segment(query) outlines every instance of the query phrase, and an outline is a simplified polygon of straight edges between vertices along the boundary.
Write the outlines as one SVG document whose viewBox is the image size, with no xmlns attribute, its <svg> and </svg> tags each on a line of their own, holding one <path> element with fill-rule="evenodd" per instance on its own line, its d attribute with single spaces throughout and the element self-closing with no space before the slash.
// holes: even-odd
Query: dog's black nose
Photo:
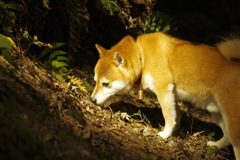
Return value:
<svg viewBox="0 0 240 160">
<path fill-rule="evenodd" d="M 93 98 L 91 98 L 91 101 L 94 103 L 98 102 L 97 101 L 97 99 Z"/>
</svg>

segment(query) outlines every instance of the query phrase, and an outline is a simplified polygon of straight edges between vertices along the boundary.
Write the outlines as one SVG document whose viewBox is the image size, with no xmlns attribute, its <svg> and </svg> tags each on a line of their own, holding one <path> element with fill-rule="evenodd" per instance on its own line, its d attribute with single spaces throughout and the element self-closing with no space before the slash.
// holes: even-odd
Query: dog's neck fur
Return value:
<svg viewBox="0 0 240 160">
<path fill-rule="evenodd" d="M 143 63 L 142 53 L 138 45 L 139 44 L 136 44 L 138 52 L 136 52 L 140 55 L 138 57 L 140 58 L 136 59 L 140 62 L 138 63 L 139 65 L 138 67 L 140 68 L 140 72 L 137 74 L 137 78 L 136 78 L 137 80 L 133 83 L 136 83 L 136 81 L 139 81 L 139 85 L 138 83 L 139 86 L 137 94 L 138 99 L 142 100 L 144 97 L 143 89 L 142 84 L 141 78 L 142 78 Z"/>
<path fill-rule="evenodd" d="M 129 79 L 131 79 L 132 86 L 133 85 L 141 78 L 142 72 L 142 54 L 139 47 L 138 46 L 136 42 L 132 37 L 128 36 L 126 36 L 122 41 L 129 46 L 124 46 L 127 47 L 123 49 L 126 51 L 126 50 L 128 51 L 123 53 L 127 53 L 127 56 L 125 57 L 127 62 L 127 69 L 129 72 Z M 131 47 L 129 47 L 130 45 L 131 43 Z"/>
</svg>

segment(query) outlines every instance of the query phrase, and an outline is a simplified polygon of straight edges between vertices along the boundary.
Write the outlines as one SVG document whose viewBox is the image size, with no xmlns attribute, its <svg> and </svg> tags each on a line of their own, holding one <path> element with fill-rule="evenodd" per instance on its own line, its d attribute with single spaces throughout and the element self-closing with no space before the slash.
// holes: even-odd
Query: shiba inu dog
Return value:
<svg viewBox="0 0 240 160">
<path fill-rule="evenodd" d="M 236 159 L 240 160 L 240 63 L 235 63 L 230 61 L 240 57 L 240 40 L 236 39 L 230 39 L 222 42 L 215 47 L 202 44 L 197 45 L 190 42 L 175 38 L 160 32 L 138 36 L 135 41 L 130 35 L 125 37 L 108 51 L 96 43 L 96 47 L 100 55 L 100 58 L 95 67 L 95 74 L 94 78 L 96 82 L 95 88 L 91 96 L 92 101 L 98 104 L 102 103 L 109 97 L 116 94 L 123 94 L 129 92 L 135 82 L 140 78 L 143 89 L 149 89 L 155 93 L 160 103 L 165 121 L 165 126 L 163 131 L 158 133 L 162 138 L 168 138 L 179 125 L 180 118 L 179 109 L 176 105 L 176 100 L 182 100 L 191 102 L 198 105 L 204 106 L 213 116 L 223 132 L 223 137 L 216 142 L 210 141 L 206 144 L 210 146 L 216 146 L 220 149 L 232 144 L 234 150 Z"/>
</svg>

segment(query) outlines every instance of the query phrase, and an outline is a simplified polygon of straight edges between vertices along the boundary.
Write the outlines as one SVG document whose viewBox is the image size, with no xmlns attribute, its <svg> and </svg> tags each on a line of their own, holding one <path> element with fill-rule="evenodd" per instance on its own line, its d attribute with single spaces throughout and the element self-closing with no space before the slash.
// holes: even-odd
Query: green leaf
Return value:
<svg viewBox="0 0 240 160">
<path fill-rule="evenodd" d="M 207 136 L 209 140 L 212 140 L 214 135 L 215 135 L 215 132 L 209 132 Z"/>
<path fill-rule="evenodd" d="M 54 48 L 45 47 L 42 52 L 41 52 L 39 57 L 37 58 L 39 59 L 43 58 L 45 56 L 50 53 L 53 49 Z"/>
<path fill-rule="evenodd" d="M 92 84 L 88 83 L 88 81 L 84 80 L 83 82 L 87 87 L 91 87 L 91 85 Z"/>
<path fill-rule="evenodd" d="M 58 56 L 62 55 L 66 55 L 67 53 L 67 52 L 60 50 L 56 50 L 52 53 L 51 54 L 49 58 L 49 60 L 52 60 Z"/>
<path fill-rule="evenodd" d="M 208 155 L 209 154 L 213 154 L 216 153 L 219 149 L 216 147 L 209 147 L 207 150 Z"/>
<path fill-rule="evenodd" d="M 64 77 L 59 74 L 55 72 L 52 72 L 53 75 L 59 80 L 63 82 L 65 81 L 65 78 L 62 78 Z"/>
<path fill-rule="evenodd" d="M 57 56 L 56 61 L 64 61 L 68 62 L 69 60 L 67 57 L 63 56 Z"/>
<path fill-rule="evenodd" d="M 56 43 L 52 43 L 53 48 L 55 49 L 60 47 L 64 45 L 65 45 L 65 43 L 55 42 Z"/>
<path fill-rule="evenodd" d="M 67 67 L 68 67 L 68 64 L 67 63 L 54 60 L 51 62 L 51 65 L 56 68 Z"/>
<path fill-rule="evenodd" d="M 9 2 L 7 5 L 9 9 L 17 11 L 22 12 L 26 14 L 28 14 L 24 8 L 23 5 L 18 4 L 20 3 L 13 2 Z"/>
<path fill-rule="evenodd" d="M 35 41 L 39 40 L 38 39 L 37 35 L 34 35 L 33 40 Z"/>
<path fill-rule="evenodd" d="M 42 0 L 44 7 L 48 9 L 50 8 L 49 5 L 49 0 Z"/>
<path fill-rule="evenodd" d="M 62 75 L 68 72 L 68 71 L 67 67 L 61 67 L 59 71 L 59 74 Z"/>
<path fill-rule="evenodd" d="M 163 32 L 165 33 L 169 31 L 171 27 L 169 26 L 171 25 L 168 25 L 164 27 L 162 31 Z"/>
<path fill-rule="evenodd" d="M 28 31 L 24 31 L 23 33 L 23 37 L 27 39 L 29 39 L 29 32 Z"/>
<path fill-rule="evenodd" d="M 13 61 L 13 58 L 11 57 L 10 52 L 6 49 L 2 49 L 2 54 L 5 59 L 10 63 L 14 62 Z"/>
<path fill-rule="evenodd" d="M 11 48 L 11 44 L 9 40 L 4 36 L 0 34 L 0 48 Z"/>
</svg>

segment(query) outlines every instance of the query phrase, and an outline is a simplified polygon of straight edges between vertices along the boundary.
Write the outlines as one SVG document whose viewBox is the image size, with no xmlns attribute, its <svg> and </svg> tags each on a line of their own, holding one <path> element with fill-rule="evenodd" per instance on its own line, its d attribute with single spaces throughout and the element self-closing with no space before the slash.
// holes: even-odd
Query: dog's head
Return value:
<svg viewBox="0 0 240 160">
<path fill-rule="evenodd" d="M 129 52 L 136 52 L 136 48 L 135 50 L 134 47 L 129 47 L 135 41 L 130 37 L 126 37 L 116 45 L 111 48 L 112 49 L 107 50 L 100 46 L 101 45 L 96 44 L 96 47 L 100 55 L 100 58 L 97 63 L 94 70 L 95 73 L 94 78 L 95 82 L 96 80 L 96 85 L 94 90 L 91 96 L 92 101 L 98 104 L 99 104 L 103 103 L 106 99 L 113 95 L 118 94 L 123 94 L 128 92 L 132 87 L 134 83 L 133 80 L 134 75 L 132 75 L 133 65 L 134 64 L 130 61 Z"/>
</svg>

